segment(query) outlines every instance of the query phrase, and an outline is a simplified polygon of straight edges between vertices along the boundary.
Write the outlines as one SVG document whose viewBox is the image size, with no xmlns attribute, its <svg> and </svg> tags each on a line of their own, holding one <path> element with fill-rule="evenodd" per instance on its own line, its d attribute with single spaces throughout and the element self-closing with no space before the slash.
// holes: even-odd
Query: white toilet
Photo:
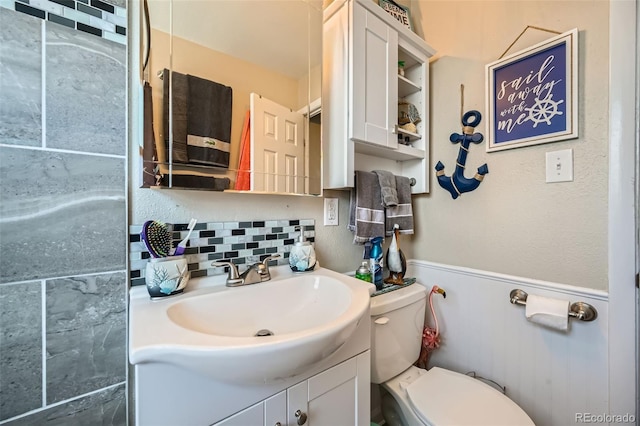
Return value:
<svg viewBox="0 0 640 426">
<path fill-rule="evenodd" d="M 414 284 L 404 288 L 373 297 L 371 301 L 372 338 L 371 345 L 371 381 L 381 385 L 382 412 L 386 422 L 389 426 L 404 425 L 414 426 L 423 425 L 439 426 L 444 425 L 510 425 L 535 425 L 520 407 L 500 392 L 485 383 L 466 375 L 435 367 L 427 371 L 411 365 L 417 360 L 420 350 L 425 314 L 427 290 L 422 285 Z"/>
</svg>

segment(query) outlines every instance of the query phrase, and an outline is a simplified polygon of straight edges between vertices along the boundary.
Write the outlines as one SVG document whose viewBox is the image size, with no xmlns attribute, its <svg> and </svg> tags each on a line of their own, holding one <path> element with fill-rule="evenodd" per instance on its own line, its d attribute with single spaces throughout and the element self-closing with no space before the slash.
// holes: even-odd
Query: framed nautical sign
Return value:
<svg viewBox="0 0 640 426">
<path fill-rule="evenodd" d="M 487 151 L 495 151 L 576 138 L 578 137 L 578 29 L 573 29 L 494 62 L 486 65 L 487 103 Z"/>
<path fill-rule="evenodd" d="M 412 27 L 410 19 L 410 13 L 408 8 L 401 5 L 392 0 L 379 0 L 379 5 L 388 13 L 402 24 L 410 30 L 412 30 Z"/>
</svg>

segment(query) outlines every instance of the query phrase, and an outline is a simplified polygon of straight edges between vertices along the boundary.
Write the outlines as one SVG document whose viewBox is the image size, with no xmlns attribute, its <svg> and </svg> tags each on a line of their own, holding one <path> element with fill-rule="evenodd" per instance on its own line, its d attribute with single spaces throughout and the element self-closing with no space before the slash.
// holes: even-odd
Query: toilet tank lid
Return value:
<svg viewBox="0 0 640 426">
<path fill-rule="evenodd" d="M 511 426 L 524 425 L 534 425 L 533 421 L 517 404 L 497 390 L 478 380 L 466 375 L 437 367 L 434 367 L 407 387 L 407 393 L 415 413 L 426 423 L 432 425 L 507 425 Z"/>
<path fill-rule="evenodd" d="M 375 316 L 387 313 L 421 300 L 421 299 L 426 300 L 426 288 L 418 283 L 414 283 L 405 287 L 375 296 L 371 298 L 370 309 L 370 315 Z"/>
</svg>

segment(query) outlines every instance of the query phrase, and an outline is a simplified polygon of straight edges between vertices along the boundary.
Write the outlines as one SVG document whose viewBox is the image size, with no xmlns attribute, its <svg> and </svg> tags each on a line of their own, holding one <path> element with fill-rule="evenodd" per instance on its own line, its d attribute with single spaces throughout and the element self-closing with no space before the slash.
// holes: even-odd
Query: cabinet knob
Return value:
<svg viewBox="0 0 640 426">
<path fill-rule="evenodd" d="M 307 414 L 301 411 L 302 410 L 298 410 L 294 413 L 297 420 L 297 424 L 300 425 L 300 426 L 305 424 L 307 420 Z"/>
<path fill-rule="evenodd" d="M 281 422 L 276 422 L 274 426 L 282 426 Z"/>
</svg>

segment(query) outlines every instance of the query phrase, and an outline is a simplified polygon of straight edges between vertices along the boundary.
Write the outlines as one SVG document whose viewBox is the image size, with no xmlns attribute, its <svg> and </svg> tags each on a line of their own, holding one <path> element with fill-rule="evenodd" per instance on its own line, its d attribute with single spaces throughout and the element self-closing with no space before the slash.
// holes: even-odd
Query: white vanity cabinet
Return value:
<svg viewBox="0 0 640 426">
<path fill-rule="evenodd" d="M 215 424 L 217 426 L 241 426 L 308 425 L 312 426 L 333 425 L 344 425 L 365 426 L 369 424 L 370 351 L 366 352 L 343 362 L 290 387 Z"/>
<path fill-rule="evenodd" d="M 354 170 L 384 169 L 417 180 L 412 193 L 429 192 L 429 75 L 428 60 L 436 52 L 414 33 L 402 25 L 371 0 L 336 0 L 325 10 L 323 27 L 322 116 L 324 187 L 328 189 L 342 189 L 354 186 Z M 398 104 L 400 100 L 414 105 L 421 118 L 414 131 L 399 129 Z M 399 60 L 404 62 L 402 76 L 399 70 Z"/>
</svg>

